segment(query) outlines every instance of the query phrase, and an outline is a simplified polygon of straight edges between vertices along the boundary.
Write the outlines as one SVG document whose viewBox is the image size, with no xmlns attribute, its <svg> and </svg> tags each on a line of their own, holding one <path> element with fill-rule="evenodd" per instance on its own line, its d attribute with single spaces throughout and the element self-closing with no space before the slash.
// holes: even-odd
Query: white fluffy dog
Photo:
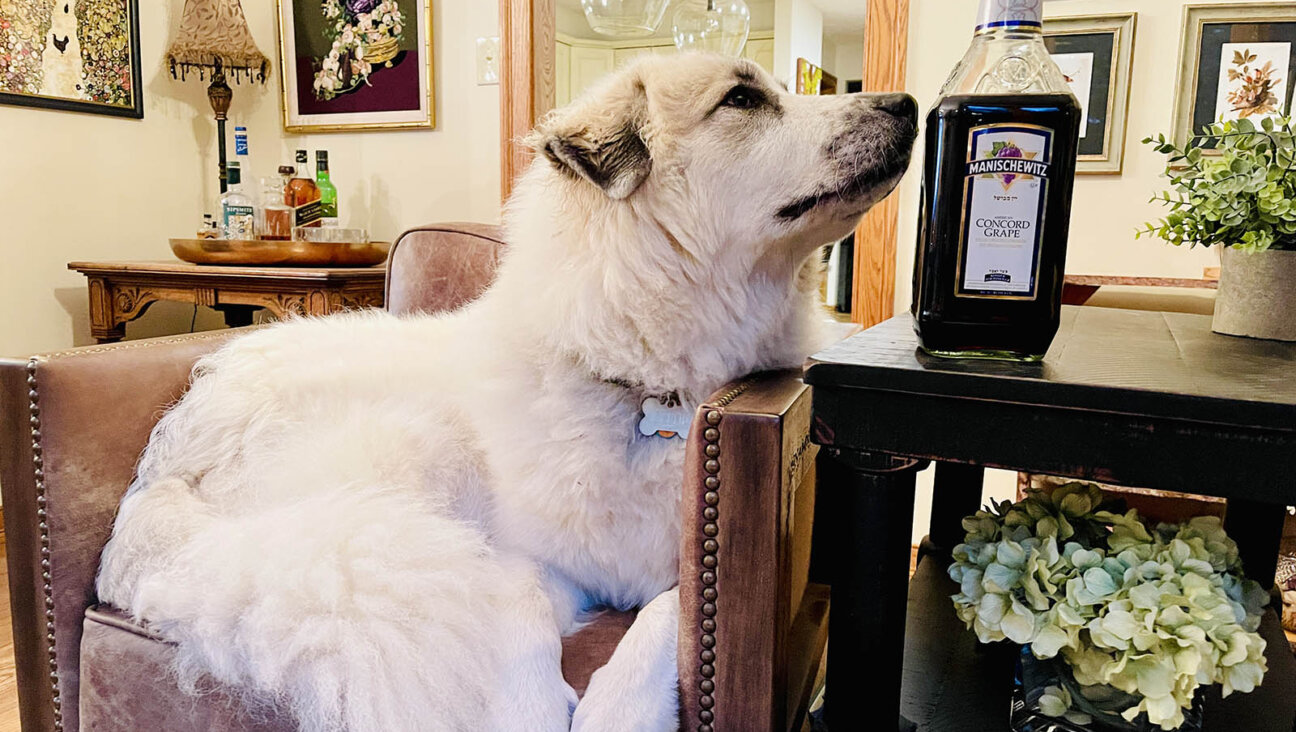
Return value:
<svg viewBox="0 0 1296 732">
<path fill-rule="evenodd" d="M 914 102 L 906 95 L 793 97 L 749 61 L 690 55 L 648 59 L 610 78 L 575 104 L 548 117 L 530 139 L 538 154 L 507 209 L 509 249 L 495 284 L 480 300 L 452 315 L 403 317 L 372 313 L 293 321 L 243 336 L 197 364 L 188 394 L 157 424 L 102 558 L 98 596 L 149 622 L 179 646 L 182 680 L 205 673 L 258 699 L 287 705 L 308 730 L 668 730 L 676 721 L 677 548 L 684 440 L 639 434 L 644 398 L 673 394 L 689 409 L 727 381 L 753 371 L 798 364 L 817 345 L 813 297 L 819 245 L 848 233 L 862 213 L 892 188 L 906 166 L 915 130 Z M 578 627 L 582 612 L 600 606 L 643 609 L 608 665 L 596 673 L 580 705 L 560 673 L 560 636 Z"/>
</svg>

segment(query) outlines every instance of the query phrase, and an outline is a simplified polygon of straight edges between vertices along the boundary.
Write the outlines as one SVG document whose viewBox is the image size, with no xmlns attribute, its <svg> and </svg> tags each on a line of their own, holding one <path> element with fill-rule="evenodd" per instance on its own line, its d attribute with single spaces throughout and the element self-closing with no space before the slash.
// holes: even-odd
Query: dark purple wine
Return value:
<svg viewBox="0 0 1296 732">
<path fill-rule="evenodd" d="M 926 156 L 914 278 L 913 317 L 922 350 L 941 356 L 1037 360 L 1042 358 L 1058 329 L 1081 109 L 1073 96 L 1065 93 L 957 94 L 942 98 L 927 115 Z"/>
</svg>

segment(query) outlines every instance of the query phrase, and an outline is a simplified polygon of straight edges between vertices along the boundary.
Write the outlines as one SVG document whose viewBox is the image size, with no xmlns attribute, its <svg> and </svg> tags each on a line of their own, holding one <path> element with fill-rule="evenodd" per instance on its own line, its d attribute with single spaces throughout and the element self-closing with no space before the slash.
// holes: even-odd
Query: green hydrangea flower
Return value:
<svg viewBox="0 0 1296 732">
<path fill-rule="evenodd" d="M 1062 657 L 1086 696 L 1137 700 L 1121 713 L 1130 721 L 1144 712 L 1151 722 L 1167 730 L 1180 726 L 1199 686 L 1221 683 L 1224 694 L 1253 691 L 1266 673 L 1265 642 L 1256 632 L 1268 596 L 1260 585 L 1242 578 L 1236 543 L 1228 537 L 1217 517 L 1197 517 L 1182 525 L 1163 524 L 1150 531 L 1134 510 L 1119 512 L 1106 505 L 1098 486 L 1073 482 L 1048 493 L 1030 490 L 1020 503 L 1002 502 L 965 519 L 966 542 L 956 547 L 949 573 L 961 589 L 953 598 L 958 617 L 985 643 L 1006 640 L 1029 646 L 1038 659 Z M 1040 708 L 1051 716 L 1081 715 L 1066 689 L 1050 688 Z"/>
</svg>

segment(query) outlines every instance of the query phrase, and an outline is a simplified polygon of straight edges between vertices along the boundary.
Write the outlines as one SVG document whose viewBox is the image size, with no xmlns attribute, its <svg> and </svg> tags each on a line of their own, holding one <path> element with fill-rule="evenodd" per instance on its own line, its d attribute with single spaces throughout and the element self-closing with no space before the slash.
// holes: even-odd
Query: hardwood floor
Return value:
<svg viewBox="0 0 1296 732">
<path fill-rule="evenodd" d="M 7 552 L 3 533 L 0 529 L 0 732 L 21 732 L 17 696 L 14 653 L 9 595 L 7 564 Z"/>
</svg>

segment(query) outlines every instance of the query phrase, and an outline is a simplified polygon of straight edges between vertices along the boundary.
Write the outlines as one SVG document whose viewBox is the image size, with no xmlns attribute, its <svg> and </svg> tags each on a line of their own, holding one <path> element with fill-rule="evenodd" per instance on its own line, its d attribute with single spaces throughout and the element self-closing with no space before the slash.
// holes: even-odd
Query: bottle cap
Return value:
<svg viewBox="0 0 1296 732">
<path fill-rule="evenodd" d="M 976 30 L 978 32 L 1002 28 L 1042 28 L 1042 0 L 981 0 Z"/>
<path fill-rule="evenodd" d="M 291 165 L 283 165 L 279 167 L 277 172 L 281 175 L 288 176 L 294 175 L 296 171 L 295 167 Z"/>
<path fill-rule="evenodd" d="M 328 150 L 316 150 L 316 159 L 322 161 L 328 161 Z"/>
<path fill-rule="evenodd" d="M 227 165 L 227 180 L 228 184 L 232 185 L 241 184 L 241 165 L 237 162 L 229 162 Z"/>
<path fill-rule="evenodd" d="M 241 132 L 246 132 L 246 127 L 242 125 L 238 125 L 234 128 L 236 133 Z"/>
<path fill-rule="evenodd" d="M 297 162 L 302 163 L 307 162 L 307 151 L 303 149 L 296 150 L 295 158 Z"/>
</svg>

